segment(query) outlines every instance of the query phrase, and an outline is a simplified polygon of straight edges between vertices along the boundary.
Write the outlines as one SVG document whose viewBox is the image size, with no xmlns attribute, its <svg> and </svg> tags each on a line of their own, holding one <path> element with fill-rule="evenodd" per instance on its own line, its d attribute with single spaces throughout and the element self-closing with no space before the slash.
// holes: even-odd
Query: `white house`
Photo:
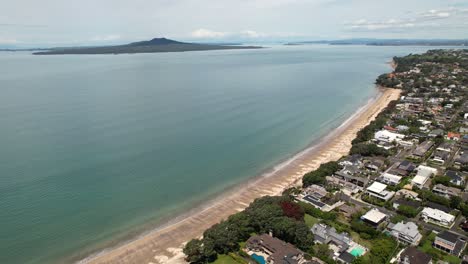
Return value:
<svg viewBox="0 0 468 264">
<path fill-rule="evenodd" d="M 415 170 L 417 171 L 417 175 L 413 178 L 411 182 L 413 186 L 415 186 L 421 189 L 422 188 L 423 188 L 425 184 L 431 176 L 437 174 L 437 169 L 430 167 L 421 165 Z"/>
<path fill-rule="evenodd" d="M 400 134 L 391 132 L 387 130 L 381 130 L 377 132 L 376 132 L 374 136 L 374 139 L 378 141 L 386 142 L 387 143 L 391 143 L 395 141 L 397 142 L 403 139 L 404 139 L 405 135 Z"/>
<path fill-rule="evenodd" d="M 374 209 L 369 210 L 367 213 L 362 216 L 361 215 L 361 219 L 371 224 L 376 226 L 378 225 L 386 219 L 387 215 L 374 208 Z"/>
<path fill-rule="evenodd" d="M 429 222 L 444 226 L 449 227 L 451 226 L 455 219 L 455 216 L 452 215 L 444 212 L 440 210 L 431 208 L 430 207 L 426 207 L 422 210 L 421 215 L 422 219 L 426 222 Z"/>
<path fill-rule="evenodd" d="M 380 181 L 386 184 L 393 185 L 397 185 L 401 180 L 402 178 L 403 177 L 388 173 L 384 173 L 380 176 L 379 181 Z"/>
<path fill-rule="evenodd" d="M 366 190 L 366 193 L 371 196 L 387 201 L 391 199 L 394 196 L 395 192 L 386 190 L 387 186 L 388 185 L 378 182 L 374 182 L 373 184 L 369 186 Z"/>
<path fill-rule="evenodd" d="M 418 227 L 415 223 L 411 222 L 403 223 L 405 222 L 400 222 L 394 225 L 392 224 L 389 224 L 388 228 L 392 235 L 393 236 L 400 241 L 411 245 L 418 245 L 422 237 L 418 229 Z"/>
</svg>

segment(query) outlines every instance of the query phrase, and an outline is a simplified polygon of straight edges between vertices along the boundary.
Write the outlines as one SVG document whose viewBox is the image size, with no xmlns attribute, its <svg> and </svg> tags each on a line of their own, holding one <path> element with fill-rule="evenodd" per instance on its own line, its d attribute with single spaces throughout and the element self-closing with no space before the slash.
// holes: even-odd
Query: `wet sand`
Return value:
<svg viewBox="0 0 468 264">
<path fill-rule="evenodd" d="M 296 185 L 300 185 L 303 174 L 315 169 L 322 163 L 338 159 L 344 155 L 347 155 L 351 147 L 351 142 L 355 137 L 357 132 L 371 121 L 387 106 L 390 101 L 398 99 L 400 94 L 400 90 L 384 88 L 380 88 L 380 94 L 370 101 L 354 115 L 335 130 L 331 132 L 318 143 L 279 165 L 270 172 L 232 189 L 223 195 L 181 217 L 176 221 L 146 234 L 134 240 L 112 249 L 105 251 L 81 261 L 83 263 L 184 263 L 182 249 L 184 244 L 191 239 L 200 237 L 205 230 L 214 224 L 243 209 L 256 198 L 267 195 L 278 195 L 286 188 Z"/>
</svg>

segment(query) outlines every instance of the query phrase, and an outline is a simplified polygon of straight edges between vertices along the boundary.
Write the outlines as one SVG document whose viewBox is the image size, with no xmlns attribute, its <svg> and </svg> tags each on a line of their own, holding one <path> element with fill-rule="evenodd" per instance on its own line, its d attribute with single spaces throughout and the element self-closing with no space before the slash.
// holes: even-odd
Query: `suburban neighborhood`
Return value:
<svg viewBox="0 0 468 264">
<path fill-rule="evenodd" d="M 401 263 L 409 264 L 448 263 L 468 263 L 468 249 L 466 245 L 468 237 L 468 109 L 467 95 L 468 87 L 468 50 L 431 50 L 424 54 L 394 58 L 395 69 L 392 73 L 380 75 L 377 81 L 378 86 L 402 89 L 400 100 L 393 102 L 368 125 L 357 134 L 349 155 L 335 161 L 323 164 L 316 170 L 304 175 L 301 187 L 292 187 L 284 192 L 283 196 L 258 199 L 239 215 L 255 223 L 249 225 L 246 242 L 241 242 L 224 251 L 216 251 L 218 260 L 226 256 L 242 263 Z M 184 248 L 189 262 L 198 262 L 197 255 L 207 241 L 205 233 L 203 240 L 193 240 Z M 298 226 L 288 222 L 269 224 L 272 216 L 267 213 L 271 205 L 282 209 L 282 216 L 299 220 Z M 230 219 L 220 224 L 228 226 L 239 221 Z M 243 235 L 236 234 L 240 242 Z"/>
</svg>

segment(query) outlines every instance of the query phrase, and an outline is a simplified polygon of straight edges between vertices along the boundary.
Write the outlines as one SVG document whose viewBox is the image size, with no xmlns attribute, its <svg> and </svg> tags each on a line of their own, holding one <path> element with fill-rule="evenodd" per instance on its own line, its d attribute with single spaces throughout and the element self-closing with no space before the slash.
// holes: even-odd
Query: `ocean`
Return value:
<svg viewBox="0 0 468 264">
<path fill-rule="evenodd" d="M 388 63 L 393 56 L 426 51 L 428 47 L 310 46 L 275 46 L 259 50 L 237 50 L 125 55 L 78 55 L 36 56 L 23 52 L 0 52 L 0 263 L 59 263 L 75 261 L 155 227 L 193 207 L 269 169 L 314 143 L 338 126 L 377 93 L 373 82 L 379 74 L 391 71 Z"/>
</svg>

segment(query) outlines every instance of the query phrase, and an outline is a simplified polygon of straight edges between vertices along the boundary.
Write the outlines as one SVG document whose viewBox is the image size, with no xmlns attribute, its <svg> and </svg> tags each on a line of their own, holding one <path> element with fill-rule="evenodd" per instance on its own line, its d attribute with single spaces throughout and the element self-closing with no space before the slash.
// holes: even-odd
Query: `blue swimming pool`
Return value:
<svg viewBox="0 0 468 264">
<path fill-rule="evenodd" d="M 351 250 L 350 254 L 356 257 L 358 257 L 364 254 L 365 253 L 365 249 L 364 249 L 360 247 L 355 247 L 355 248 Z"/>
<path fill-rule="evenodd" d="M 266 262 L 263 256 L 260 256 L 254 253 L 254 254 L 251 255 L 251 258 L 255 260 L 257 262 L 261 264 L 266 264 Z"/>
</svg>

